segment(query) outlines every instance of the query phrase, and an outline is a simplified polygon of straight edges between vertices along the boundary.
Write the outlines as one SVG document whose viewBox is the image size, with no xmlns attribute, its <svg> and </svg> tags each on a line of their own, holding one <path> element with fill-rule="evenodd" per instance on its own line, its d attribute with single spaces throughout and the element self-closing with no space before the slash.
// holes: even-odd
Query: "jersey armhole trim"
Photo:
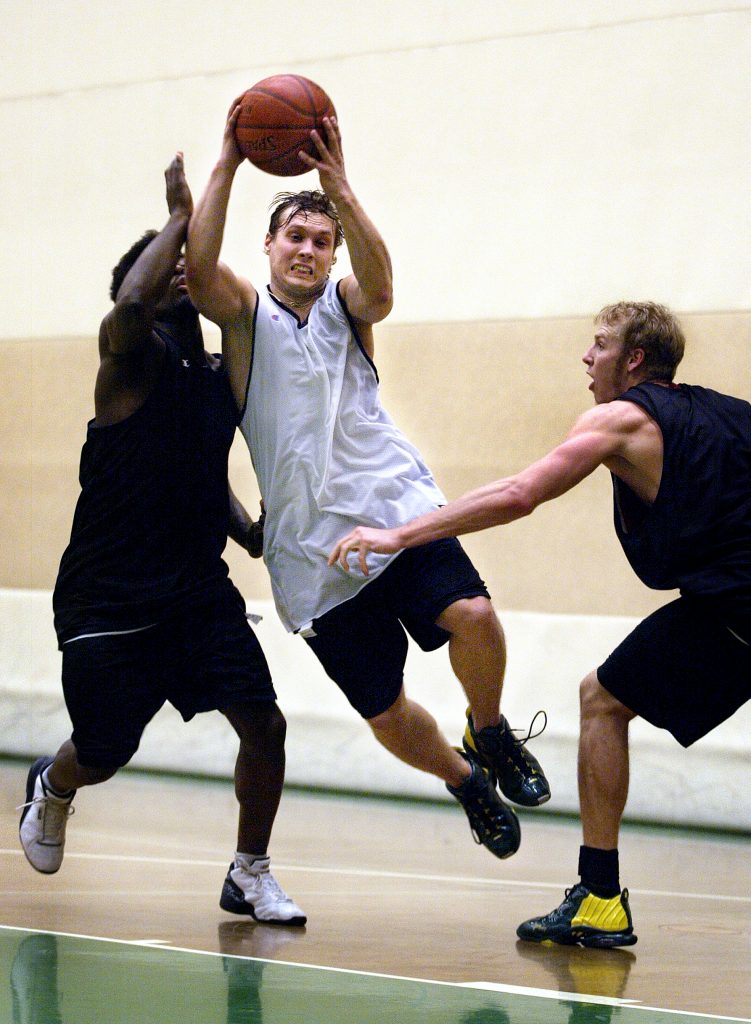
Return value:
<svg viewBox="0 0 751 1024">
<path fill-rule="evenodd" d="M 337 298 L 347 319 L 354 338 L 360 351 L 371 368 L 374 374 L 377 383 L 380 383 L 378 371 L 374 362 L 365 350 L 354 320 L 349 311 L 341 292 L 341 286 L 342 282 L 341 280 L 336 283 L 335 289 Z"/>
<path fill-rule="evenodd" d="M 256 326 L 258 313 L 260 302 L 260 294 L 256 291 L 256 299 L 251 324 L 251 347 L 250 360 L 245 388 L 245 392 L 243 404 L 239 414 L 239 418 L 238 422 L 241 422 L 245 414 L 247 408 L 249 391 L 251 380 L 255 355 L 256 343 Z"/>
</svg>

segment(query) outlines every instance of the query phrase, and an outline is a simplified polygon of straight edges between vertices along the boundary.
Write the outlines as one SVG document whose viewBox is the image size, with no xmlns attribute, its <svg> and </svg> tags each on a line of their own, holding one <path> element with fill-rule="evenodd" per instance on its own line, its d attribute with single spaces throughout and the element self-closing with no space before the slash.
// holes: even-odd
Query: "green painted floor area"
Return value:
<svg viewBox="0 0 751 1024">
<path fill-rule="evenodd" d="M 587 1024 L 700 1024 L 713 1018 L 664 1011 L 477 989 L 463 986 L 395 978 L 109 941 L 0 928 L 0 959 L 3 981 L 0 991 L 0 1021 L 12 1024 L 419 1024 Z"/>
</svg>

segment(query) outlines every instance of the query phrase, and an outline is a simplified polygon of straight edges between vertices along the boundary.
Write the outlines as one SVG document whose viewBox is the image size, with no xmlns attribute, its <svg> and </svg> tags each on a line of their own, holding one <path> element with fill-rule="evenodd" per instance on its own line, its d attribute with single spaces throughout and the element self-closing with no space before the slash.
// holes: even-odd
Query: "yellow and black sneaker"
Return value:
<svg viewBox="0 0 751 1024">
<path fill-rule="evenodd" d="M 487 770 L 460 750 L 459 752 L 469 762 L 471 773 L 461 786 L 456 788 L 446 784 L 446 788 L 462 806 L 468 818 L 472 834 L 476 842 L 483 845 L 498 858 L 504 859 L 513 855 L 519 848 L 521 840 L 521 832 L 518 818 L 513 809 L 502 801 L 497 792 Z"/>
<path fill-rule="evenodd" d="M 468 756 L 490 770 L 493 779 L 507 799 L 523 806 L 539 806 L 550 799 L 550 786 L 537 759 L 527 750 L 524 744 L 531 736 L 531 726 L 527 737 L 523 740 L 515 736 L 506 719 L 502 716 L 498 725 L 476 730 L 468 708 L 466 729 L 463 739 L 463 746 Z M 545 723 L 537 736 L 544 730 L 547 720 L 545 716 Z"/>
<path fill-rule="evenodd" d="M 584 884 L 579 883 L 565 892 L 565 899 L 556 909 L 546 915 L 523 922 L 517 929 L 517 936 L 523 940 L 541 943 L 568 945 L 580 945 L 590 948 L 608 948 L 633 945 L 637 942 L 637 936 L 633 934 L 632 918 L 628 901 L 628 890 L 624 889 L 620 894 L 608 899 L 597 897 Z"/>
</svg>

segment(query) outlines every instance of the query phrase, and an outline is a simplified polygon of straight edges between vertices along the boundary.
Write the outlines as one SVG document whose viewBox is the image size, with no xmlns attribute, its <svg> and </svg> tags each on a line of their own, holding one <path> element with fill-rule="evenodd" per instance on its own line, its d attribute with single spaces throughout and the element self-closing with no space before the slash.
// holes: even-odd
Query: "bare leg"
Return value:
<svg viewBox="0 0 751 1024">
<path fill-rule="evenodd" d="M 449 654 L 452 667 L 468 698 L 474 725 L 477 730 L 498 724 L 500 719 L 500 701 L 506 665 L 506 650 L 503 630 L 489 600 L 483 597 L 458 600 L 443 611 L 436 624 L 450 633 Z"/>
<path fill-rule="evenodd" d="M 603 850 L 617 849 L 620 822 L 627 798 L 629 781 L 629 763 L 628 730 L 630 721 L 637 716 L 600 685 L 595 672 L 591 672 L 582 682 L 580 688 L 580 733 L 578 763 L 578 784 L 584 845 Z"/>
<path fill-rule="evenodd" d="M 367 720 L 377 740 L 388 750 L 405 763 L 436 776 L 453 787 L 459 787 L 470 774 L 470 768 L 467 762 L 448 742 L 430 713 L 420 705 L 408 699 L 402 689 L 395 702 L 384 713 Z"/>
<path fill-rule="evenodd" d="M 116 773 L 117 769 L 91 768 L 82 766 L 78 761 L 76 748 L 71 740 L 66 740 L 61 746 L 47 772 L 47 779 L 54 790 L 63 793 L 106 781 Z"/>
<path fill-rule="evenodd" d="M 251 706 L 227 708 L 223 712 L 241 739 L 235 770 L 235 792 L 240 806 L 239 815 L 237 852 L 258 855 L 266 854 L 273 825 L 281 797 L 285 770 L 285 758 L 284 745 L 286 733 L 286 721 L 276 703 Z"/>
</svg>

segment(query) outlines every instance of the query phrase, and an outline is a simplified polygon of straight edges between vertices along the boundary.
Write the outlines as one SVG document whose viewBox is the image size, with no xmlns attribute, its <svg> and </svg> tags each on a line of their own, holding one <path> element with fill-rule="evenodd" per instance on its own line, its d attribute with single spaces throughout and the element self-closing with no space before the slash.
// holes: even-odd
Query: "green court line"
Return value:
<svg viewBox="0 0 751 1024">
<path fill-rule="evenodd" d="M 726 1021 L 749 1023 L 748 1019 L 686 1013 L 632 1005 L 626 1000 L 567 995 L 512 986 L 439 982 L 167 947 L 109 939 L 20 929 L 0 925 L 0 1020 L 15 1024 L 385 1024 L 599 1024 L 696 1024 Z"/>
</svg>

